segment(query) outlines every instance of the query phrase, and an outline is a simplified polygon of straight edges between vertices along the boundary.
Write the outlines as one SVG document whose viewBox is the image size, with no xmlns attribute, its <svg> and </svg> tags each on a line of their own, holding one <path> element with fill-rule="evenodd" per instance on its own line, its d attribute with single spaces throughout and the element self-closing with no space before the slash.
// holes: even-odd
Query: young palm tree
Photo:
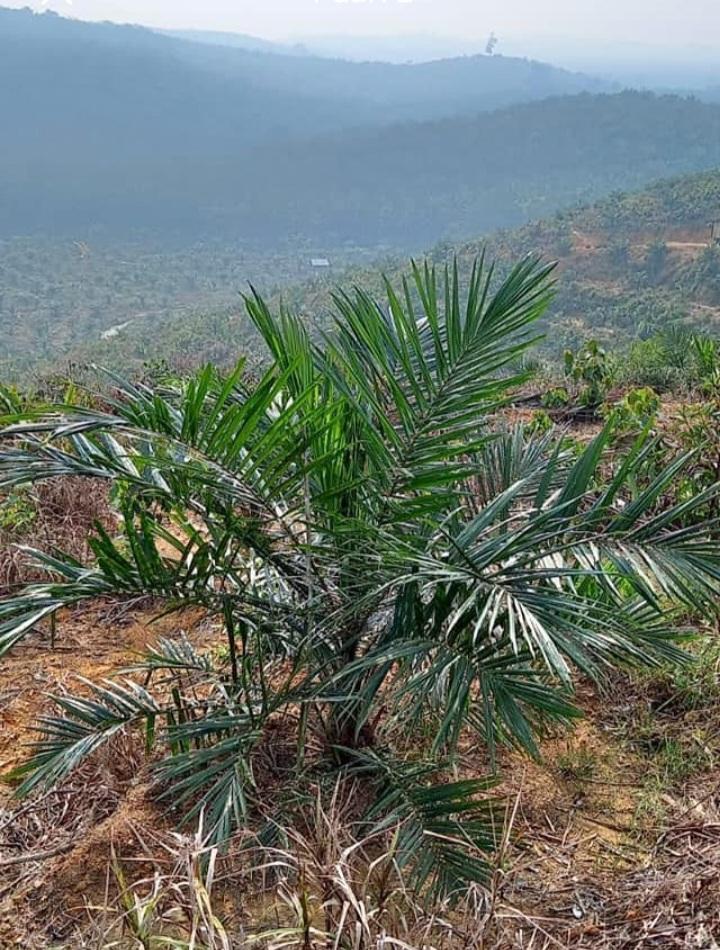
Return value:
<svg viewBox="0 0 720 950">
<path fill-rule="evenodd" d="M 709 526 L 683 527 L 715 488 L 675 509 L 658 504 L 689 458 L 676 458 L 639 493 L 626 490 L 653 448 L 644 437 L 604 480 L 600 467 L 611 434 L 605 430 L 577 457 L 564 451 L 560 439 L 499 430 L 494 415 L 523 377 L 513 371 L 551 297 L 551 267 L 526 259 L 500 282 L 480 259 L 464 283 L 455 268 L 438 278 L 433 269 L 415 267 L 398 292 L 387 282 L 384 304 L 359 290 L 335 295 L 335 328 L 317 346 L 300 320 L 283 311 L 276 317 L 254 292 L 245 304 L 270 353 L 270 367 L 253 386 L 245 385 L 241 367 L 225 378 L 208 366 L 177 388 L 154 389 L 117 380 L 108 412 L 69 407 L 7 427 L 0 462 L 0 488 L 71 474 L 115 483 L 122 528 L 116 538 L 97 528 L 89 566 L 58 553 L 33 553 L 53 579 L 0 603 L 0 650 L 3 654 L 59 609 L 100 597 L 150 595 L 170 609 L 196 605 L 221 621 L 227 647 L 198 652 L 183 638 L 162 642 L 141 662 L 145 686 L 131 679 L 86 685 L 81 695 L 57 697 L 60 714 L 40 721 L 42 736 L 22 774 L 21 794 L 58 781 L 118 732 L 141 726 L 149 745 L 163 748 L 156 776 L 163 796 L 187 818 L 201 815 L 214 840 L 226 839 L 249 816 L 258 797 L 254 766 L 272 723 L 293 721 L 297 739 L 296 778 L 328 761 L 336 770 L 376 782 L 377 796 L 366 817 L 370 827 L 397 827 L 396 854 L 420 888 L 447 893 L 483 876 L 492 833 L 480 781 L 446 782 L 437 776 L 468 728 L 479 734 L 492 757 L 498 742 L 520 745 L 533 754 L 539 725 L 572 720 L 572 671 L 598 677 L 611 666 L 665 662 L 678 656 L 678 605 L 710 610 L 720 589 L 720 557 L 707 539 Z M 420 756 L 392 745 L 397 735 L 425 737 Z"/>
</svg>

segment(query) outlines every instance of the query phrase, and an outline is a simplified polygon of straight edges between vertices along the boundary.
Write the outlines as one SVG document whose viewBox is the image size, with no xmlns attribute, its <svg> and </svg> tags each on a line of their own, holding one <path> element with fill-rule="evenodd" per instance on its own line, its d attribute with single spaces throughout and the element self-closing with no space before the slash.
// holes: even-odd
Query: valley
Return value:
<svg viewBox="0 0 720 950">
<path fill-rule="evenodd" d="M 312 269 L 313 245 L 268 255 L 264 252 L 217 243 L 167 251 L 132 245 L 124 248 L 20 239 L 5 242 L 0 257 L 0 318 L 8 348 L 4 371 L 8 379 L 22 367 L 44 372 L 95 362 L 137 372 L 156 359 L 186 369 L 208 359 L 230 366 L 241 353 L 253 350 L 253 333 L 243 313 L 241 295 L 251 286 L 301 314 L 316 331 L 326 327 L 332 289 L 340 283 L 355 284 L 375 293 L 381 289 L 380 270 L 396 281 L 408 265 L 399 251 L 344 247 L 330 254 L 329 271 Z M 668 180 L 640 191 L 616 194 L 593 205 L 581 206 L 515 230 L 498 232 L 470 242 L 442 243 L 428 251 L 428 257 L 440 266 L 457 258 L 461 267 L 484 249 L 501 264 L 532 253 L 559 262 L 559 279 L 554 302 L 543 321 L 543 351 L 550 359 L 592 337 L 616 348 L 674 326 L 713 333 L 720 309 L 720 252 L 710 239 L 710 221 L 720 214 L 720 171 Z M 126 323 L 110 340 L 102 341 L 103 332 Z M 40 330 L 41 348 L 32 343 Z"/>
</svg>

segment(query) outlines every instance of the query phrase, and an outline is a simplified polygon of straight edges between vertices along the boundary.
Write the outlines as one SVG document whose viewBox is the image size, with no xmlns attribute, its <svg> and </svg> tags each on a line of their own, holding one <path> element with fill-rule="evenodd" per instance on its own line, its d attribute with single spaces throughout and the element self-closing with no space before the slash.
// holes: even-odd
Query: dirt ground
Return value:
<svg viewBox="0 0 720 950">
<path fill-rule="evenodd" d="M 696 772 L 652 790 L 647 786 L 652 765 L 633 732 L 651 696 L 620 680 L 604 693 L 583 685 L 578 698 L 587 716 L 572 733 L 546 739 L 539 763 L 513 753 L 502 764 L 503 787 L 512 819 L 512 842 L 497 879 L 496 922 L 486 947 L 686 947 L 713 948 L 720 939 L 720 769 L 713 768 L 713 751 Z M 80 947 L 72 933 L 90 908 L 106 901 L 112 850 L 140 874 L 168 860 L 152 842 L 172 826 L 150 793 L 139 750 L 122 742 L 30 807 L 11 801 L 11 789 L 5 786 L 0 801 L 0 948 Z M 78 676 L 98 679 L 123 665 L 158 637 L 184 631 L 201 643 L 217 633 L 199 616 L 170 616 L 153 623 L 154 606 L 107 603 L 67 614 L 59 625 L 55 648 L 39 633 L 13 652 L 0 666 L 0 772 L 5 773 L 22 761 L 36 716 L 48 707 L 48 695 L 70 687 Z M 469 774 L 479 755 L 470 742 L 463 756 Z M 696 728 L 689 719 L 680 728 Z"/>
<path fill-rule="evenodd" d="M 40 796 L 28 811 L 13 798 L 11 785 L 0 786 L 0 948 L 73 947 L 73 943 L 55 944 L 84 916 L 86 905 L 102 903 L 106 892 L 112 850 L 141 869 L 149 836 L 173 827 L 149 791 L 147 763 L 134 743 L 120 739 L 88 766 L 80 769 L 55 793 Z M 66 612 L 58 624 L 55 647 L 50 646 L 49 634 L 37 633 L 3 660 L 0 670 L 0 776 L 21 765 L 34 738 L 33 725 L 39 716 L 51 710 L 50 696 L 79 689 L 79 678 L 99 681 L 136 660 L 140 653 L 163 636 L 187 635 L 207 642 L 216 633 L 195 614 L 188 613 L 155 619 L 159 608 L 146 604 L 108 602 Z M 159 851 L 152 863 L 163 858 Z"/>
</svg>

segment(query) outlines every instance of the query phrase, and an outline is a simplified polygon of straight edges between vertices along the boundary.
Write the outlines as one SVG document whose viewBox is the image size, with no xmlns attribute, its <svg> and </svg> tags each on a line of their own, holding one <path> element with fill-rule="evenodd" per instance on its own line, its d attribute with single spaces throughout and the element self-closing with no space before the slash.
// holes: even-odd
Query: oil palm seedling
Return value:
<svg viewBox="0 0 720 950">
<path fill-rule="evenodd" d="M 528 258 L 501 279 L 479 259 L 468 276 L 417 265 L 398 289 L 386 282 L 382 303 L 359 289 L 334 295 L 334 324 L 321 339 L 312 339 L 303 321 L 284 310 L 275 315 L 254 291 L 246 299 L 247 310 L 268 351 L 262 376 L 248 383 L 241 366 L 226 376 L 208 366 L 178 385 L 153 388 L 114 378 L 101 409 L 67 406 L 18 418 L 2 434 L 0 488 L 7 489 L 65 475 L 111 483 L 119 517 L 117 531 L 95 530 L 87 564 L 57 551 L 30 552 L 49 578 L 0 603 L 0 652 L 7 653 L 58 611 L 108 597 L 150 597 L 163 612 L 195 607 L 221 631 L 223 643 L 192 644 L 181 636 L 160 641 L 129 673 L 56 697 L 57 713 L 39 720 L 40 737 L 18 776 L 20 795 L 58 782 L 120 732 L 144 735 L 161 797 L 185 820 L 201 819 L 215 844 L 263 810 L 258 766 L 281 722 L 294 744 L 285 788 L 300 787 L 309 770 L 368 784 L 364 834 L 393 829 L 395 858 L 420 893 L 449 895 L 484 877 L 495 830 L 485 780 L 450 779 L 460 737 L 474 731 L 486 748 L 489 773 L 501 745 L 516 745 L 535 755 L 539 729 L 573 720 L 572 686 L 575 673 L 597 678 L 620 665 L 667 663 L 680 657 L 682 607 L 711 611 L 720 588 L 720 559 L 710 539 L 712 526 L 693 519 L 717 490 L 713 485 L 673 508 L 663 501 L 692 456 L 675 457 L 637 492 L 635 475 L 653 448 L 646 435 L 609 466 L 607 427 L 580 454 L 567 452 L 553 433 L 533 436 L 499 425 L 498 412 L 523 379 L 519 366 L 552 295 L 552 268 Z"/>
</svg>

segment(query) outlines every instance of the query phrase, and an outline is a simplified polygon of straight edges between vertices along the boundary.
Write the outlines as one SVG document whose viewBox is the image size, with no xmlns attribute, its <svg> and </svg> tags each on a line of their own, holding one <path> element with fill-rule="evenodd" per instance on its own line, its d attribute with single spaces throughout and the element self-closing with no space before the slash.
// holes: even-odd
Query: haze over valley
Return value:
<svg viewBox="0 0 720 950">
<path fill-rule="evenodd" d="M 669 73 L 657 92 L 626 89 L 616 80 L 524 58 L 486 52 L 403 64 L 335 59 L 329 46 L 295 45 L 225 31 L 155 31 L 142 27 L 70 19 L 48 12 L 2 9 L 0 13 L 0 119 L 6 132 L 0 157 L 0 237 L 2 241 L 0 319 L 7 330 L 6 363 L 61 357 L 111 331 L 115 340 L 138 321 L 184 319 L 189 311 L 205 313 L 230 305 L 250 282 L 269 289 L 337 278 L 346 268 L 426 250 L 442 242 L 464 242 L 617 192 L 641 188 L 656 180 L 720 166 L 720 109 L 708 87 L 692 96 L 674 86 Z M 40 345 L 33 343 L 35 320 L 47 328 Z M 312 265 L 313 260 L 329 262 L 328 272 Z"/>
</svg>

